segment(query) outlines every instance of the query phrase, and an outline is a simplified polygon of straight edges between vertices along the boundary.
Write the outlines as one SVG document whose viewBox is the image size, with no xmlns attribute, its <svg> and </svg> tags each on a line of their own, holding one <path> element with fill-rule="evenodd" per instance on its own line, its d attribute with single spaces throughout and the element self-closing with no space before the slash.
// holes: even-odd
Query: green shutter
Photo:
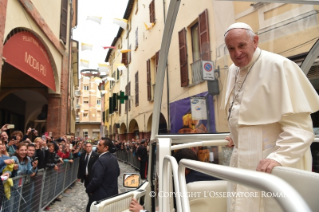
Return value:
<svg viewBox="0 0 319 212">
<path fill-rule="evenodd" d="M 109 97 L 109 114 L 112 114 L 113 112 L 113 98 L 111 97 Z"/>
<path fill-rule="evenodd" d="M 118 105 L 117 94 L 115 93 L 113 93 L 113 99 L 112 97 L 113 101 L 112 103 L 113 105 L 112 110 L 114 111 L 118 111 Z"/>
</svg>

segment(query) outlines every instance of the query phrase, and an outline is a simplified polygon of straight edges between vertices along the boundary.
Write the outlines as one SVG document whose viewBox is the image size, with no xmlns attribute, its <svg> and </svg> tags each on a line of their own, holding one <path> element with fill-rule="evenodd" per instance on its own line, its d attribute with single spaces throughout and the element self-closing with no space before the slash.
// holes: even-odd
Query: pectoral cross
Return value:
<svg viewBox="0 0 319 212">
<path fill-rule="evenodd" d="M 235 101 L 233 101 L 228 111 L 229 113 L 228 117 L 228 121 L 229 121 L 232 109 L 234 102 Z"/>
</svg>

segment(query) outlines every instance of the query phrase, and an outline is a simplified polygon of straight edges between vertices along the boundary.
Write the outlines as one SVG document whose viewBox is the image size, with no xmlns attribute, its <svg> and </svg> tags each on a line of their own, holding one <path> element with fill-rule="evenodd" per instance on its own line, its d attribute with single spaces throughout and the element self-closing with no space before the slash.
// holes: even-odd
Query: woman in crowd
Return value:
<svg viewBox="0 0 319 212">
<path fill-rule="evenodd" d="M 60 161 L 63 162 L 59 157 L 54 150 L 55 150 L 54 148 L 54 144 L 50 143 L 48 145 L 48 150 L 44 153 L 46 153 L 45 158 L 46 163 L 46 167 L 50 168 L 54 168 L 56 171 L 58 168 L 56 164 Z"/>
</svg>

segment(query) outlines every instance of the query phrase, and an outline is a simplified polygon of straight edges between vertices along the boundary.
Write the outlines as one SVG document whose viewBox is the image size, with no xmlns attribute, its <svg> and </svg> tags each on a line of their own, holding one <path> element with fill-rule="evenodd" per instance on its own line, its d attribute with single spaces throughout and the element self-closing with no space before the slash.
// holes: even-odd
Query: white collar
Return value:
<svg viewBox="0 0 319 212">
<path fill-rule="evenodd" d="M 106 153 L 110 152 L 109 151 L 105 151 L 107 152 L 101 153 L 99 157 L 100 157 Z"/>
</svg>

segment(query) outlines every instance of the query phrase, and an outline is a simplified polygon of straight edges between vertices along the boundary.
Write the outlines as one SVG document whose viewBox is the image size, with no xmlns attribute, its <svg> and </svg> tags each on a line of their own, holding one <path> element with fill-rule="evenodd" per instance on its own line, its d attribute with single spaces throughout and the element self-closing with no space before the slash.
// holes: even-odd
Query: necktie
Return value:
<svg viewBox="0 0 319 212">
<path fill-rule="evenodd" d="M 89 154 L 86 154 L 85 161 L 85 173 L 88 174 L 87 169 L 89 157 Z"/>
</svg>

